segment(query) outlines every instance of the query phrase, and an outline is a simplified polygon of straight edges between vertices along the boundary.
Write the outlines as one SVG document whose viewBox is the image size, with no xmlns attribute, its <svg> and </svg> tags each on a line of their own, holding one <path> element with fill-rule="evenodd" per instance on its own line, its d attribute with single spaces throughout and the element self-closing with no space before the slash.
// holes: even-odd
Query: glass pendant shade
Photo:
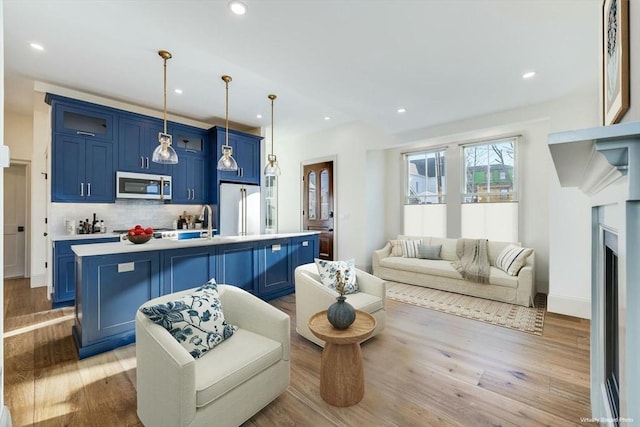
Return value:
<svg viewBox="0 0 640 427">
<path fill-rule="evenodd" d="M 264 169 L 264 175 L 267 176 L 279 176 L 281 175 L 281 171 L 278 164 L 276 156 L 272 154 L 268 155 L 268 162 Z"/>
<path fill-rule="evenodd" d="M 157 52 L 164 61 L 163 84 L 163 119 L 164 125 L 163 132 L 158 132 L 158 139 L 159 145 L 154 150 L 152 154 L 152 162 L 163 164 L 178 164 L 178 155 L 172 146 L 171 148 L 172 136 L 167 133 L 167 88 L 167 60 L 173 57 L 168 51 L 162 50 Z"/>
<path fill-rule="evenodd" d="M 229 88 L 229 82 L 232 81 L 232 77 L 224 74 L 221 78 L 225 83 L 225 91 L 226 95 L 225 100 L 225 144 L 221 146 L 222 155 L 218 161 L 217 166 L 217 170 L 222 171 L 238 171 L 238 165 L 236 161 L 233 157 L 233 148 L 229 144 L 229 118 L 228 107 L 229 103 L 228 98 Z"/>
<path fill-rule="evenodd" d="M 158 135 L 159 145 L 154 149 L 152 157 L 152 161 L 156 163 L 167 164 L 178 164 L 178 157 L 176 152 L 171 145 L 171 135 L 160 132 Z"/>
<path fill-rule="evenodd" d="M 238 166 L 236 161 L 232 155 L 233 150 L 231 146 L 224 145 L 222 148 L 223 153 L 217 164 L 217 170 L 224 171 L 238 171 Z"/>
</svg>

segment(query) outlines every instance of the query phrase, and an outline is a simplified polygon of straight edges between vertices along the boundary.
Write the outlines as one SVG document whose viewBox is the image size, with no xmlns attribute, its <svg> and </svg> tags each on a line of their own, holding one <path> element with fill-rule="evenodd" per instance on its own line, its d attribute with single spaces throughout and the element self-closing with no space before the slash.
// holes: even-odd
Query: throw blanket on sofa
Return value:
<svg viewBox="0 0 640 427">
<path fill-rule="evenodd" d="M 456 249 L 457 256 L 460 260 L 451 263 L 454 267 L 465 279 L 480 283 L 489 283 L 490 266 L 488 256 L 488 244 L 486 239 L 458 239 Z"/>
</svg>

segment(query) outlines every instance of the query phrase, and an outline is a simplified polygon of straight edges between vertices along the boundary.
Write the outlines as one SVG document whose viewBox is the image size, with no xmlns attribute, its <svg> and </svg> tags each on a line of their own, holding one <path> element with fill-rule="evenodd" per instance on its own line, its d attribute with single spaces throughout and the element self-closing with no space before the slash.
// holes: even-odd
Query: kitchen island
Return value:
<svg viewBox="0 0 640 427">
<path fill-rule="evenodd" d="M 72 246 L 76 264 L 76 292 L 74 336 L 80 358 L 91 356 L 133 342 L 135 338 L 134 318 L 138 307 L 152 298 L 200 286 L 213 277 L 218 283 L 238 286 L 265 300 L 276 298 L 294 291 L 294 271 L 297 266 L 311 262 L 318 256 L 318 232 L 300 232 L 293 233 L 241 236 L 216 236 L 212 238 L 181 240 L 153 239 L 146 243 L 137 245 L 127 241 Z"/>
</svg>

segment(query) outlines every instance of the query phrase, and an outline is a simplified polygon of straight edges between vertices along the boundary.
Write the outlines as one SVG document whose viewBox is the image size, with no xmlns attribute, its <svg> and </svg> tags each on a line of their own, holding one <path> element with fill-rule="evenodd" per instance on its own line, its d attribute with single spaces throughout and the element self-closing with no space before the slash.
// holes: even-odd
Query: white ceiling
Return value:
<svg viewBox="0 0 640 427">
<path fill-rule="evenodd" d="M 251 126 L 267 126 L 270 122 L 269 93 L 275 93 L 275 130 L 281 137 L 299 135 L 354 121 L 366 122 L 394 135 L 429 126 L 540 102 L 598 86 L 600 0 L 245 0 L 249 12 L 243 16 L 232 15 L 225 0 L 4 0 L 5 98 L 6 110 L 30 113 L 34 80 L 155 109 L 162 110 L 162 60 L 156 52 L 164 48 L 174 55 L 168 63 L 168 112 L 212 124 L 224 115 L 224 84 L 219 76 L 227 73 L 233 77 L 229 91 L 229 119 Z M 537 77 L 523 81 L 521 74 L 534 69 Z M 38 52 L 28 46 L 32 41 L 42 44 L 46 50 Z M 406 107 L 407 113 L 396 114 L 397 107 Z M 183 89 L 183 95 L 172 93 L 175 87 Z"/>
</svg>

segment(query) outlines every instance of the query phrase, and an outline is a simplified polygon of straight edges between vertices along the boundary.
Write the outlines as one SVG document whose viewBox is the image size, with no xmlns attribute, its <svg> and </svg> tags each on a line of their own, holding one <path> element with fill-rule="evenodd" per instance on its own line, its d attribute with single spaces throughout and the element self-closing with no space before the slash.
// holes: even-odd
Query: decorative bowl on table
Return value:
<svg viewBox="0 0 640 427">
<path fill-rule="evenodd" d="M 154 236 L 151 234 L 140 234 L 138 235 L 128 235 L 127 238 L 129 241 L 135 244 L 142 244 L 147 242 Z"/>
</svg>

